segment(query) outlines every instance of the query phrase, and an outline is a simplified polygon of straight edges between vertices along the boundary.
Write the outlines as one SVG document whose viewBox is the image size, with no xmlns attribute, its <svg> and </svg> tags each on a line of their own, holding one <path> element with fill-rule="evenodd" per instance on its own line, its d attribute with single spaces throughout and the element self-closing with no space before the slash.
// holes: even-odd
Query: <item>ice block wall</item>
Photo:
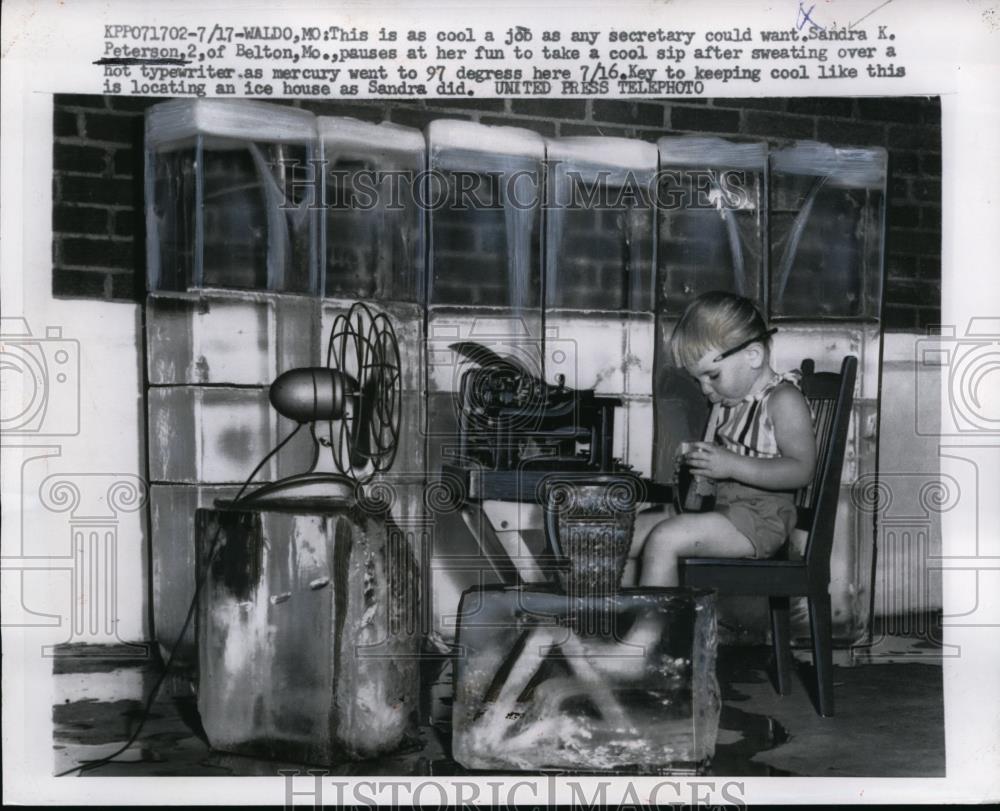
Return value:
<svg viewBox="0 0 1000 811">
<path fill-rule="evenodd" d="M 268 387 L 284 370 L 325 364 L 326 344 L 334 318 L 360 298 L 389 314 L 399 338 L 403 378 L 400 443 L 392 472 L 376 485 L 405 533 L 422 532 L 423 438 L 423 356 L 424 220 L 410 187 L 424 169 L 425 151 L 421 132 L 391 125 L 376 126 L 347 119 L 316 119 L 308 112 L 266 104 L 199 100 L 167 103 L 150 108 L 147 121 L 148 296 L 146 310 L 149 448 L 153 531 L 154 619 L 158 641 L 167 648 L 176 638 L 194 590 L 196 568 L 193 553 L 194 510 L 235 492 L 257 464 L 294 426 L 269 406 Z M 315 443 L 304 430 L 261 470 L 255 481 L 265 482 L 310 469 Z M 375 189 L 361 206 L 350 194 Z M 333 469 L 328 453 L 319 455 L 321 469 Z M 191 631 L 181 653 L 193 657 Z"/>
<path fill-rule="evenodd" d="M 458 341 L 476 341 L 499 353 L 512 356 L 540 376 L 543 372 L 542 335 L 542 192 L 544 140 L 534 132 L 513 128 L 488 126 L 458 121 L 433 121 L 426 130 L 430 176 L 429 201 L 429 260 L 427 290 L 427 387 L 428 473 L 436 476 L 458 446 L 459 384 L 467 366 L 448 346 Z M 434 602 L 434 627 L 448 637 L 454 636 L 455 613 L 461 593 L 468 587 L 493 580 L 491 568 L 479 552 L 478 544 L 456 509 L 442 504 L 434 513 L 430 587 Z"/>
<path fill-rule="evenodd" d="M 396 454 L 390 471 L 380 473 L 368 487 L 376 502 L 385 501 L 396 524 L 421 562 L 428 544 L 426 511 L 423 498 L 426 476 L 424 321 L 426 212 L 421 204 L 426 163 L 426 144 L 421 131 L 388 123 L 375 125 L 343 117 L 319 117 L 318 127 L 323 163 L 323 206 L 320 214 L 323 285 L 321 332 L 326 341 L 337 316 L 345 313 L 355 301 L 365 301 L 377 312 L 386 312 L 393 325 L 399 345 L 401 370 L 400 427 Z"/>
<path fill-rule="evenodd" d="M 680 442 L 700 439 L 707 414 L 706 403 L 698 385 L 682 370 L 675 368 L 666 343 L 684 307 L 700 294 L 713 290 L 726 290 L 749 297 L 762 306 L 767 267 L 767 145 L 763 143 L 736 143 L 713 137 L 680 136 L 659 139 L 660 169 L 657 190 L 658 237 L 658 266 L 657 289 L 658 335 L 653 385 L 657 402 L 654 471 L 659 478 L 668 479 L 673 475 L 673 458 Z"/>
<path fill-rule="evenodd" d="M 146 123 L 147 299 L 145 311 L 149 466 L 151 491 L 154 623 L 157 640 L 167 650 L 177 638 L 195 588 L 194 509 L 235 493 L 260 459 L 294 427 L 268 405 L 267 386 L 287 369 L 319 362 L 318 239 L 314 209 L 315 184 L 308 175 L 318 152 L 315 117 L 305 111 L 254 102 L 197 99 L 168 102 L 149 108 Z M 312 442 L 304 431 L 260 473 L 258 481 L 269 481 L 304 469 L 312 457 Z M 179 655 L 193 657 L 194 628 L 189 628 Z"/>
<path fill-rule="evenodd" d="M 842 356 L 853 353 L 860 359 L 844 466 L 833 551 L 831 592 L 835 638 L 844 643 L 862 640 L 870 617 L 874 531 L 872 507 L 851 496 L 855 481 L 876 471 L 878 399 L 881 364 L 881 309 L 883 276 L 887 158 L 884 149 L 839 149 L 819 143 L 802 142 L 770 152 L 770 271 L 767 291 L 771 321 L 780 328 L 775 338 L 774 368 L 796 368 L 804 357 L 815 358 L 817 371 L 838 371 Z M 799 635 L 806 635 L 808 627 L 803 605 L 794 614 Z"/>
<path fill-rule="evenodd" d="M 624 405 L 615 412 L 614 455 L 647 476 L 651 472 L 653 428 L 652 379 L 654 352 L 654 274 L 656 250 L 654 204 L 650 193 L 657 169 L 657 147 L 634 139 L 584 137 L 547 140 L 548 183 L 546 204 L 545 377 L 551 384 L 562 374 L 568 387 L 620 398 Z"/>
<path fill-rule="evenodd" d="M 873 531 L 870 510 L 859 511 L 850 490 L 859 477 L 875 470 L 877 401 L 880 367 L 880 324 L 886 168 L 883 150 L 846 150 L 809 142 L 769 151 L 763 144 L 737 144 L 714 138 L 665 138 L 658 141 L 663 182 L 685 184 L 693 207 L 662 207 L 659 212 L 659 344 L 662 350 L 686 302 L 707 289 L 725 289 L 754 299 L 778 332 L 773 342 L 772 364 L 777 371 L 798 368 L 804 358 L 814 358 L 818 371 L 838 371 L 844 355 L 858 355 L 860 366 L 843 475 L 832 563 L 832 595 L 835 634 L 842 643 L 861 640 L 869 619 L 872 577 Z M 657 475 L 668 476 L 676 442 L 700 434 L 706 412 L 699 390 L 675 370 L 664 353 L 657 363 Z M 767 624 L 766 603 L 740 598 L 720 600 L 720 622 L 737 638 L 763 638 Z M 807 616 L 801 604 L 793 615 L 797 634 L 808 634 Z M 699 183 L 707 194 L 697 194 Z"/>
<path fill-rule="evenodd" d="M 191 554 L 188 542 L 175 540 L 193 505 L 234 488 L 286 429 L 267 404 L 265 387 L 286 368 L 323 362 L 325 337 L 335 316 L 359 298 L 387 311 L 397 327 L 403 358 L 403 420 L 396 466 L 379 484 L 415 546 L 426 550 L 434 626 L 451 636 L 460 593 L 493 577 L 463 520 L 447 499 L 435 499 L 432 480 L 456 445 L 459 382 L 466 368 L 448 344 L 469 339 L 511 356 L 550 380 L 622 397 L 626 406 L 616 414 L 615 454 L 654 477 L 668 478 L 675 443 L 699 435 L 706 410 L 697 387 L 665 361 L 664 342 L 687 300 L 708 289 L 728 289 L 754 298 L 780 330 L 775 340 L 775 367 L 793 367 L 810 355 L 821 369 L 836 369 L 847 351 L 859 355 L 861 366 L 834 558 L 836 623 L 841 638 L 853 638 L 865 624 L 870 586 L 871 527 L 852 507 L 846 490 L 857 476 L 873 470 L 886 169 L 884 152 L 799 143 L 782 149 L 705 137 L 663 137 L 656 146 L 618 138 L 546 140 L 526 130 L 436 120 L 424 132 L 339 118 L 316 119 L 304 111 L 253 102 L 189 100 L 156 105 L 147 116 L 147 151 L 149 440 L 154 512 L 154 570 L 174 576 Z M 312 448 L 306 435 L 261 474 L 270 479 L 302 469 Z M 157 575 L 154 594 L 160 616 L 165 592 L 181 594 Z"/>
</svg>

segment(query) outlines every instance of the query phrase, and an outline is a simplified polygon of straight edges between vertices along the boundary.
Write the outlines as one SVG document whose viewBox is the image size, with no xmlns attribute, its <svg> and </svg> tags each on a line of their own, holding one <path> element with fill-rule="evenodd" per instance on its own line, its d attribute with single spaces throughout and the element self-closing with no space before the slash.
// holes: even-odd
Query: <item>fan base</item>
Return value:
<svg viewBox="0 0 1000 811">
<path fill-rule="evenodd" d="M 350 506 L 358 502 L 358 484 L 351 479 L 336 474 L 311 472 L 293 476 L 265 485 L 235 501 L 217 500 L 216 505 L 223 508 L 286 509 L 303 509 L 314 512 L 317 508 L 329 508 Z"/>
</svg>

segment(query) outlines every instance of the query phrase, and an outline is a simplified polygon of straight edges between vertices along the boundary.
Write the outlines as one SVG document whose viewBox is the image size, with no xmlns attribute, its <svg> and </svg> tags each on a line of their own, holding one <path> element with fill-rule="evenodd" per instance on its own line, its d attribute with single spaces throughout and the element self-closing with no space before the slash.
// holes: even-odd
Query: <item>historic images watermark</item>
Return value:
<svg viewBox="0 0 1000 811">
<path fill-rule="evenodd" d="M 330 778 L 325 770 L 313 769 L 300 771 L 283 769 L 278 771 L 284 778 L 284 802 L 286 809 L 298 804 L 312 803 L 313 807 L 354 805 L 391 807 L 416 806 L 439 809 L 447 807 L 466 808 L 489 807 L 510 809 L 523 806 L 545 809 L 559 807 L 580 809 L 649 807 L 653 809 L 682 807 L 713 808 L 746 808 L 745 783 L 738 781 L 615 778 L 576 778 L 550 775 L 544 778 L 529 779 L 435 780 L 376 779 L 351 781 Z"/>
<path fill-rule="evenodd" d="M 477 171 L 435 168 L 417 172 L 402 169 L 338 168 L 324 158 L 303 162 L 289 158 L 270 164 L 284 191 L 283 209 L 315 208 L 402 211 L 413 205 L 422 210 L 468 211 L 507 208 L 526 212 L 541 207 L 548 211 L 588 209 L 656 208 L 666 210 L 742 209 L 752 204 L 752 182 L 746 171 L 735 169 L 668 168 L 641 174 L 632 171 L 616 172 L 604 169 L 585 172 L 572 168 L 566 169 L 567 184 L 545 184 L 546 174 L 553 175 L 560 161 L 549 161 L 544 168 Z"/>
</svg>

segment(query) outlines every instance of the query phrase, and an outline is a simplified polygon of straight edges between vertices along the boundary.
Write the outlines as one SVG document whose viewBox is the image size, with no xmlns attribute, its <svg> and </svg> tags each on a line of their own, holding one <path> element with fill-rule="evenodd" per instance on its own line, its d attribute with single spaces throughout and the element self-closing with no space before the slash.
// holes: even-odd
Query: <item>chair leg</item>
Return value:
<svg viewBox="0 0 1000 811">
<path fill-rule="evenodd" d="M 817 597 L 808 598 L 814 661 L 818 684 L 818 701 L 820 714 L 825 717 L 831 717 L 834 713 L 832 645 L 832 627 L 831 604 L 829 594 L 825 593 Z"/>
<path fill-rule="evenodd" d="M 773 596 L 769 598 L 773 649 L 775 664 L 778 691 L 780 695 L 786 695 L 790 692 L 792 671 L 790 645 L 789 616 L 789 597 Z"/>
</svg>

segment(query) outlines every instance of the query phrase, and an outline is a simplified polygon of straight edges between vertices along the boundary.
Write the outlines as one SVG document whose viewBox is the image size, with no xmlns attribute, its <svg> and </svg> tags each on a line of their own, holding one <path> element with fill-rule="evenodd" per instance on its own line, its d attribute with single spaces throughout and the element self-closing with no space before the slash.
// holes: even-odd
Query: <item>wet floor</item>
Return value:
<svg viewBox="0 0 1000 811">
<path fill-rule="evenodd" d="M 807 685 L 812 681 L 811 668 L 803 664 L 790 696 L 776 696 L 768 672 L 769 651 L 765 648 L 722 648 L 718 668 L 723 704 L 715 756 L 702 770 L 707 774 L 734 776 L 931 776 L 944 774 L 943 692 L 940 660 L 926 656 L 926 645 L 897 641 L 880 649 L 886 656 L 855 656 L 863 664 L 835 668 L 836 717 L 817 717 Z M 158 664 L 129 650 L 66 646 L 54 660 L 57 703 L 53 708 L 54 772 L 115 753 L 133 732 L 143 714 L 145 699 L 159 675 Z M 287 770 L 305 772 L 307 766 L 212 752 L 200 723 L 190 680 L 180 673 L 165 681 L 136 742 L 111 762 L 82 774 L 142 776 L 169 775 L 202 776 L 271 776 Z M 449 758 L 447 725 L 421 727 L 419 738 L 395 756 L 325 768 L 333 776 L 415 776 L 467 773 Z"/>
</svg>

